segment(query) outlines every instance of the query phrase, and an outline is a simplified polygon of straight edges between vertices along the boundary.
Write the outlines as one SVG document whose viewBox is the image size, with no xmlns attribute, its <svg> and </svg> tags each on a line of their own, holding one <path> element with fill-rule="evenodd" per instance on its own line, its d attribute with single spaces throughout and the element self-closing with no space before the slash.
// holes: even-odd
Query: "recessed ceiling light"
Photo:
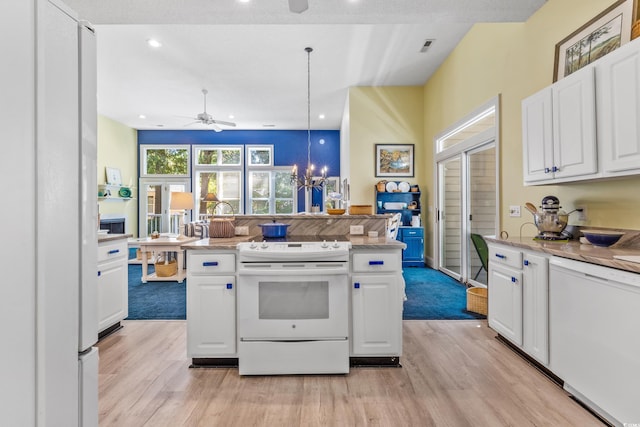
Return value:
<svg viewBox="0 0 640 427">
<path fill-rule="evenodd" d="M 231 114 L 227 117 L 230 119 L 234 119 L 236 117 L 232 114 Z"/>
<path fill-rule="evenodd" d="M 146 116 L 144 114 L 140 114 L 138 117 L 141 119 L 146 119 Z"/>
<path fill-rule="evenodd" d="M 318 118 L 322 120 L 325 119 L 325 115 L 323 114 L 319 114 Z"/>
<path fill-rule="evenodd" d="M 252 0 L 236 0 L 240 3 L 248 3 Z"/>
<path fill-rule="evenodd" d="M 147 41 L 148 45 L 152 47 L 157 48 L 161 47 L 162 45 L 158 40 L 152 39 L 148 39 Z"/>
</svg>

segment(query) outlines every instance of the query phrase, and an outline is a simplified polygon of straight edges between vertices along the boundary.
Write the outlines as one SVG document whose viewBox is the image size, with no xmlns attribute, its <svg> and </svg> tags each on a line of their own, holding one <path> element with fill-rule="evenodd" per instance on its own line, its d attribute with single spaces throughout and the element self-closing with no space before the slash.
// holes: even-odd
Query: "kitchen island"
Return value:
<svg viewBox="0 0 640 427">
<path fill-rule="evenodd" d="M 402 312 L 404 289 L 401 266 L 404 243 L 384 237 L 384 228 L 377 237 L 340 235 L 287 235 L 287 242 L 279 242 L 275 245 L 283 249 L 290 245 L 298 258 L 292 263 L 283 258 L 242 265 L 238 244 L 259 253 L 268 251 L 261 234 L 199 240 L 182 246 L 187 252 L 187 302 L 188 354 L 195 366 L 241 365 L 241 373 L 250 374 L 348 373 L 349 364 L 368 364 L 398 366 L 402 352 Z M 311 331 L 314 339 L 289 341 L 281 336 L 275 343 L 262 340 L 263 358 L 271 360 L 264 369 L 242 368 L 243 361 L 249 360 L 254 363 L 255 352 L 242 353 L 242 348 L 259 346 L 246 344 L 241 337 L 242 325 L 251 315 L 254 323 L 260 323 L 257 329 L 279 322 L 284 326 L 288 315 L 290 324 L 298 333 L 305 329 Z M 261 321 L 257 312 L 260 299 L 245 292 L 250 282 L 256 287 L 259 280 L 266 282 L 264 288 L 287 287 L 294 294 L 303 287 L 319 293 L 316 299 L 327 303 L 319 304 L 300 295 L 297 301 L 310 305 L 309 310 L 316 313 L 308 318 L 301 316 L 303 310 L 299 304 L 284 304 L 287 314 L 269 314 L 273 320 Z M 342 331 L 342 345 L 338 340 L 325 344 L 317 332 L 322 325 L 331 325 L 334 331 Z M 319 261 L 322 248 L 334 256 L 340 248 L 345 257 L 326 262 Z M 323 365 L 322 360 L 336 358 L 333 350 L 345 356 L 337 356 L 338 370 Z M 257 267 L 265 267 L 265 276 L 245 273 Z M 315 250 L 309 259 L 300 258 L 300 251 Z M 296 228 L 294 223 L 291 229 L 314 230 L 313 226 Z M 386 216 L 372 216 L 373 221 L 386 220 Z M 310 363 L 291 363 L 310 358 Z M 345 308 L 341 315 L 336 312 L 338 306 Z M 280 334 L 287 329 L 282 327 L 273 334 Z M 319 267 L 329 268 L 324 274 Z M 328 352 L 324 356 L 315 350 Z M 294 273 L 292 267 L 301 270 Z"/>
</svg>

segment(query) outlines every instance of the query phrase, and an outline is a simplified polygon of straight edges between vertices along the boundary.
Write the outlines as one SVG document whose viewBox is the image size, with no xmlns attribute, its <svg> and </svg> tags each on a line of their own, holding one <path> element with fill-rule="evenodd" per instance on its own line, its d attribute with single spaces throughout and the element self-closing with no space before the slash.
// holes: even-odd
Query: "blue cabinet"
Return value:
<svg viewBox="0 0 640 427">
<path fill-rule="evenodd" d="M 421 195 L 420 191 L 400 192 L 380 192 L 376 190 L 375 194 L 376 202 L 376 214 L 390 214 L 401 213 L 402 224 L 407 226 L 411 224 L 412 215 L 420 215 L 421 209 L 420 197 Z"/>
<path fill-rule="evenodd" d="M 403 250 L 402 257 L 402 263 L 403 267 L 424 267 L 424 228 L 420 227 L 403 227 L 405 226 L 399 228 L 397 239 L 405 243 L 407 247 Z"/>
</svg>

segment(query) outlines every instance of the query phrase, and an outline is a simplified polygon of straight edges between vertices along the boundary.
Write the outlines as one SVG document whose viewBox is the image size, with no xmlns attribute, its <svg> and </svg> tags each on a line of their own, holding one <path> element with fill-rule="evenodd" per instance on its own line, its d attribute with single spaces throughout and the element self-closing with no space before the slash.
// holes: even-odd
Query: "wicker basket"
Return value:
<svg viewBox="0 0 640 427">
<path fill-rule="evenodd" d="M 164 261 L 158 262 L 154 264 L 155 268 L 155 273 L 157 277 L 169 277 L 177 274 L 177 261 L 174 259 L 172 259 L 166 265 Z"/>
<path fill-rule="evenodd" d="M 235 232 L 234 217 L 229 218 L 212 218 L 210 222 L 209 231 L 209 236 L 215 238 L 229 238 L 235 236 Z"/>
<path fill-rule="evenodd" d="M 140 249 L 136 249 L 136 259 L 138 260 L 142 260 L 142 252 Z M 152 257 L 152 253 L 151 251 L 147 251 L 147 258 L 149 261 Z"/>
<path fill-rule="evenodd" d="M 372 213 L 372 205 L 351 205 L 349 208 L 349 214 L 352 215 L 371 215 Z"/>
<path fill-rule="evenodd" d="M 477 313 L 486 316 L 488 312 L 487 309 L 487 288 L 481 287 L 472 287 L 467 289 L 466 293 L 467 295 L 467 311 Z"/>
</svg>

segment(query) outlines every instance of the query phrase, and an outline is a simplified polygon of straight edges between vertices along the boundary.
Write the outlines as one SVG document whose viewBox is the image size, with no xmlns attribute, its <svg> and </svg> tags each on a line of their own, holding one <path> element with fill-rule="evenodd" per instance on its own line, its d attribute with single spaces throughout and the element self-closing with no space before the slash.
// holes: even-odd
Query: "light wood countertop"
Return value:
<svg viewBox="0 0 640 427">
<path fill-rule="evenodd" d="M 229 250 L 235 250 L 238 243 L 256 241 L 262 241 L 262 236 L 237 236 L 230 238 L 212 238 L 204 239 L 182 245 L 182 249 L 193 250 L 206 250 L 210 249 Z M 367 236 L 348 236 L 353 249 L 385 249 L 394 248 L 403 249 L 406 247 L 405 243 L 384 237 L 371 238 Z M 331 242 L 330 236 L 318 236 L 318 241 L 326 240 Z M 295 236 L 287 236 L 291 241 L 295 241 Z"/>
<path fill-rule="evenodd" d="M 634 246 L 622 246 L 614 245 L 610 247 L 600 247 L 589 244 L 581 244 L 578 240 L 562 241 L 548 241 L 536 240 L 532 237 L 510 237 L 505 239 L 501 238 L 484 236 L 487 243 L 496 243 L 546 253 L 552 255 L 604 266 L 632 272 L 640 273 L 640 263 L 624 261 L 613 258 L 614 255 L 640 255 L 640 249 Z"/>
</svg>

